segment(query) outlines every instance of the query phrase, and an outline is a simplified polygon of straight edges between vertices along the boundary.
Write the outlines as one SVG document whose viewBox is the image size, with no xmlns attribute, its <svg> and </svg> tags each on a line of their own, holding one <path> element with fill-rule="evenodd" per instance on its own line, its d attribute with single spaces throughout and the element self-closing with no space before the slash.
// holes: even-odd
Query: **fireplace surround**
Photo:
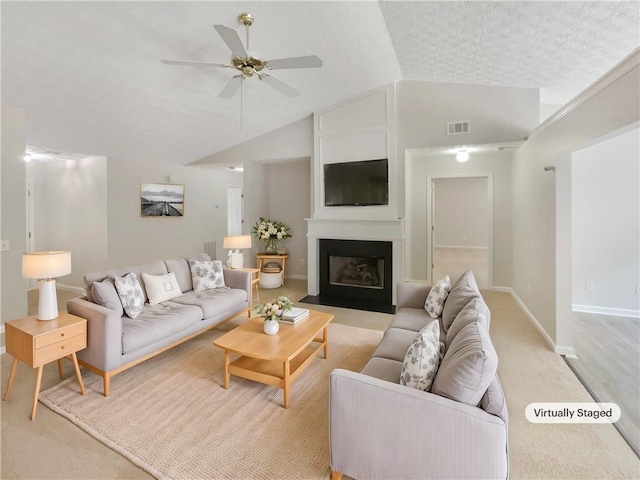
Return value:
<svg viewBox="0 0 640 480">
<path fill-rule="evenodd" d="M 313 298 L 305 297 L 304 302 L 315 303 L 389 313 L 394 313 L 392 302 L 393 283 L 392 278 L 393 252 L 393 242 L 383 241 L 328 239 L 323 238 L 319 240 L 319 256 L 318 260 L 319 278 L 319 295 Z"/>
</svg>

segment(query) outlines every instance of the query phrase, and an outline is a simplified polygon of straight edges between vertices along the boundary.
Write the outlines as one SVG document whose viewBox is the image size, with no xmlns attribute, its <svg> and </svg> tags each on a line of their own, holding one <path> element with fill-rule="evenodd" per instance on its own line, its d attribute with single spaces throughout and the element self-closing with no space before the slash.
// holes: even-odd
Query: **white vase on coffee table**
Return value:
<svg viewBox="0 0 640 480">
<path fill-rule="evenodd" d="M 272 335 L 276 334 L 279 330 L 279 322 L 276 320 L 265 320 L 264 323 L 263 327 L 264 333 L 269 334 L 267 335 Z"/>
</svg>

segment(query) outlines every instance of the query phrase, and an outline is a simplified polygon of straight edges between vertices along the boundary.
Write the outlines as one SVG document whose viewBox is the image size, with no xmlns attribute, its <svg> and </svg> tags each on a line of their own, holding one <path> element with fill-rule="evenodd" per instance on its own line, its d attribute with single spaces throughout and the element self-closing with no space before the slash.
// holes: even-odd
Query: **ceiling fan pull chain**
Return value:
<svg viewBox="0 0 640 480">
<path fill-rule="evenodd" d="M 240 107 L 241 112 L 240 119 L 240 125 L 242 131 L 243 129 L 243 90 L 244 76 L 242 76 L 240 82 Z"/>
</svg>

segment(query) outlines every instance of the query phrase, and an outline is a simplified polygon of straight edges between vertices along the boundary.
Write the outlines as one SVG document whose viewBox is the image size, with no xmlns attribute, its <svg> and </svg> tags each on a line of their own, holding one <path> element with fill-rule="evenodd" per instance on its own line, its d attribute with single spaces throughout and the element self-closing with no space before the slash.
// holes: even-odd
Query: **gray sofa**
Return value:
<svg viewBox="0 0 640 480">
<path fill-rule="evenodd" d="M 193 288 L 189 259 L 208 261 L 210 257 L 203 253 L 173 260 L 157 261 L 146 265 L 121 268 L 88 274 L 84 277 L 86 296 L 70 300 L 67 304 L 68 313 L 87 319 L 87 348 L 77 353 L 79 363 L 93 372 L 103 377 L 104 395 L 109 395 L 111 377 L 147 359 L 152 357 L 244 312 L 250 317 L 251 273 L 223 268 L 224 281 L 227 288 L 217 288 L 195 292 Z M 182 293 L 179 297 L 153 305 L 145 303 L 141 313 L 133 319 L 124 314 L 117 300 L 106 306 L 98 304 L 92 296 L 93 283 L 124 276 L 130 272 L 135 273 L 141 286 L 146 303 L 148 299 L 142 274 L 161 275 L 173 272 Z"/>
<path fill-rule="evenodd" d="M 508 479 L 508 421 L 505 397 L 495 371 L 497 357 L 492 345 L 482 345 L 495 354 L 493 371 L 488 366 L 483 386 L 471 385 L 464 373 L 465 389 L 482 388 L 472 394 L 472 405 L 445 397 L 448 380 L 444 379 L 445 360 L 450 349 L 450 358 L 460 352 L 458 345 L 463 339 L 458 339 L 455 349 L 453 341 L 467 323 L 474 322 L 484 324 L 483 329 L 489 330 L 490 313 L 477 287 L 473 274 L 469 271 L 458 279 L 445 301 L 442 315 L 434 320 L 425 312 L 424 304 L 431 286 L 407 282 L 398 285 L 397 308 L 394 319 L 371 358 L 360 373 L 337 369 L 330 375 L 330 447 L 332 479 L 337 480 L 344 474 L 357 479 L 444 479 L 481 478 Z M 400 384 L 401 371 L 405 355 L 417 333 L 431 321 L 440 322 L 440 341 L 447 346 L 430 391 L 417 390 Z M 482 364 L 484 353 L 474 354 Z M 442 391 L 438 394 L 433 393 L 436 387 Z"/>
</svg>

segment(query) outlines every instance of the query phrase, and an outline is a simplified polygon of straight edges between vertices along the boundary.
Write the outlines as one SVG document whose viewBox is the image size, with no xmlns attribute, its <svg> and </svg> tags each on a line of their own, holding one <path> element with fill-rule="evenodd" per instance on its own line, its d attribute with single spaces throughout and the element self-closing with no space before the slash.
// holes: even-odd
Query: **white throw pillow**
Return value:
<svg viewBox="0 0 640 480">
<path fill-rule="evenodd" d="M 174 273 L 172 272 L 162 275 L 157 276 L 148 274 L 143 272 L 142 275 L 150 305 L 154 305 L 180 296 L 182 293 Z"/>
<path fill-rule="evenodd" d="M 132 319 L 138 317 L 144 306 L 144 294 L 136 276 L 134 273 L 130 273 L 122 277 L 116 277 L 114 283 L 125 312 Z"/>
<path fill-rule="evenodd" d="M 432 321 L 419 332 L 413 341 L 406 354 L 402 366 L 400 380 L 400 384 L 417 389 L 426 391 L 430 390 L 438 368 L 440 357 L 439 324 L 437 321 Z"/>
<path fill-rule="evenodd" d="M 194 291 L 201 291 L 209 289 L 220 288 L 225 287 L 222 262 L 218 260 L 210 261 L 205 261 L 191 260 L 190 258 L 189 263 L 191 271 Z"/>
<path fill-rule="evenodd" d="M 445 301 L 451 289 L 451 283 L 448 275 L 436 283 L 430 290 L 426 299 L 424 307 L 430 317 L 436 319 L 441 315 L 444 308 Z"/>
</svg>

